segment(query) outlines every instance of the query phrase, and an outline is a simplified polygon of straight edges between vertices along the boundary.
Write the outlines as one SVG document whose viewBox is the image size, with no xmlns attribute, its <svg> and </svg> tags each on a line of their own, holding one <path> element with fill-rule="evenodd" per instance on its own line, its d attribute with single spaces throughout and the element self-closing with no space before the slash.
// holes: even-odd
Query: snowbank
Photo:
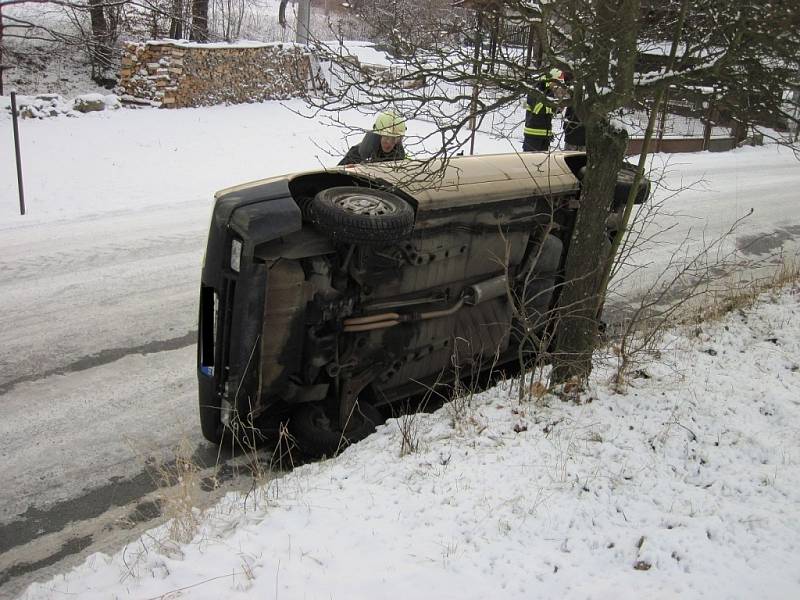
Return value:
<svg viewBox="0 0 800 600">
<path fill-rule="evenodd" d="M 35 96 L 17 95 L 16 100 L 18 113 L 21 118 L 32 118 L 41 119 L 60 116 L 77 117 L 84 113 L 106 110 L 115 110 L 121 108 L 121 103 L 118 97 L 113 94 L 104 95 L 97 93 L 89 93 L 76 96 L 73 100 L 66 99 L 58 94 L 40 94 Z M 11 119 L 11 101 L 10 96 L 0 96 L 0 119 Z"/>
<path fill-rule="evenodd" d="M 615 395 L 602 384 L 608 374 L 598 368 L 597 391 L 578 405 L 547 397 L 540 403 L 519 403 L 512 388 L 503 385 L 479 395 L 456 413 L 451 406 L 415 419 L 419 451 L 401 455 L 400 421 L 391 420 L 371 437 L 332 460 L 304 466 L 245 498 L 232 495 L 208 515 L 190 543 L 180 545 L 166 539 L 167 524 L 112 557 L 96 554 L 74 571 L 30 588 L 23 598 L 150 598 L 172 593 L 189 598 L 565 598 L 792 598 L 800 596 L 800 455 L 797 444 L 800 427 L 800 287 L 762 297 L 760 306 L 732 314 L 719 323 L 670 334 L 660 361 L 650 364 L 624 395 Z"/>
</svg>

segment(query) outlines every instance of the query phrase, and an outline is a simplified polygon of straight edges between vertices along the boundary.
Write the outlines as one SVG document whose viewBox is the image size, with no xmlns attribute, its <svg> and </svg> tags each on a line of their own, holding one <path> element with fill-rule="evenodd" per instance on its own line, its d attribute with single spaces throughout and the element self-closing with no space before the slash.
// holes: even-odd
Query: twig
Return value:
<svg viewBox="0 0 800 600">
<path fill-rule="evenodd" d="M 171 594 L 193 588 L 207 583 L 212 581 L 229 577 L 233 577 L 244 574 L 244 572 L 235 572 L 214 577 L 183 587 L 174 589 L 158 596 L 151 597 L 145 600 L 163 600 Z"/>
</svg>

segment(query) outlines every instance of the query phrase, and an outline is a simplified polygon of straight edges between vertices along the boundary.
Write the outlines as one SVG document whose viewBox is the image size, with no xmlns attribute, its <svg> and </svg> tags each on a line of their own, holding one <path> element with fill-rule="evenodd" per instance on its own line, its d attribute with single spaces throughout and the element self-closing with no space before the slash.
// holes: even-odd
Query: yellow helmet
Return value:
<svg viewBox="0 0 800 600">
<path fill-rule="evenodd" d="M 372 130 L 379 135 L 390 137 L 401 137 L 405 135 L 406 129 L 405 121 L 394 111 L 390 110 L 380 113 L 377 117 Z"/>
</svg>

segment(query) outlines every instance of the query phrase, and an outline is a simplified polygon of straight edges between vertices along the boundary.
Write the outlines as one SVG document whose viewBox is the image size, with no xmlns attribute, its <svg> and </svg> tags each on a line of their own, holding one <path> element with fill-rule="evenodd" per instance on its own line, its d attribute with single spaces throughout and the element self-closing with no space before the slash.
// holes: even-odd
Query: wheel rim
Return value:
<svg viewBox="0 0 800 600">
<path fill-rule="evenodd" d="M 334 204 L 341 209 L 353 214 L 371 216 L 378 216 L 391 214 L 397 211 L 392 204 L 385 200 L 376 196 L 355 194 L 337 199 Z"/>
</svg>

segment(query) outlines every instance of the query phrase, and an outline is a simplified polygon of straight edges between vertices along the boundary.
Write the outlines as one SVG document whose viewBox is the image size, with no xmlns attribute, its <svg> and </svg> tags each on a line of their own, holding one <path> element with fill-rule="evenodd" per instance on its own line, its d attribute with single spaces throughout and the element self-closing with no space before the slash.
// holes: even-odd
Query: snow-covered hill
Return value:
<svg viewBox="0 0 800 600">
<path fill-rule="evenodd" d="M 156 549 L 133 544 L 110 567 L 100 558 L 67 579 L 66 588 L 78 597 L 155 596 L 219 576 L 220 580 L 182 590 L 180 596 L 236 597 L 232 586 L 254 586 L 238 597 L 269 596 L 290 597 L 388 597 L 413 589 L 419 597 L 519 596 L 584 597 L 578 586 L 615 586 L 619 576 L 640 577 L 625 584 L 651 590 L 673 576 L 687 588 L 686 597 L 749 598 L 762 580 L 768 598 L 792 597 L 797 583 L 796 513 L 796 440 L 796 362 L 797 316 L 790 296 L 769 308 L 774 331 L 730 323 L 733 345 L 706 346 L 712 338 L 692 337 L 699 350 L 686 350 L 674 372 L 670 360 L 647 370 L 654 380 L 636 380 L 627 396 L 611 395 L 598 379 L 597 399 L 587 404 L 516 405 L 507 389 L 483 395 L 454 430 L 446 412 L 420 418 L 421 451 L 401 458 L 395 424 L 333 462 L 306 467 L 275 483 L 253 512 L 234 499 L 230 515 L 220 508 L 203 538 L 164 559 Z M 24 522 L 29 538 L 1 537 L 0 580 L 14 568 L 41 578 L 39 569 L 67 553 L 92 530 L 94 547 L 117 547 L 131 532 L 47 519 L 65 500 L 80 508 L 100 488 L 117 500 L 121 484 L 147 477 L 140 460 L 166 454 L 183 438 L 195 451 L 216 454 L 202 441 L 197 421 L 193 347 L 199 277 L 213 190 L 250 180 L 335 163 L 350 143 L 338 130 L 298 116 L 297 101 L 170 111 L 128 109 L 20 122 L 28 214 L 18 215 L 10 120 L 0 111 L 0 134 L 10 152 L 0 153 L 0 367 L 0 481 L 0 525 L 6 533 Z M 676 249 L 716 236 L 753 207 L 754 213 L 727 242 L 743 258 L 790 248 L 800 232 L 797 197 L 800 175 L 794 155 L 771 145 L 718 154 L 655 156 L 655 164 L 668 166 L 654 200 L 666 208 L 652 226 L 663 231 L 639 261 L 658 273 Z M 476 137 L 479 154 L 519 149 L 518 129 L 513 140 Z M 247 522 L 252 515 L 267 528 L 245 542 L 253 523 L 214 537 L 226 521 Z M 410 144 L 434 125 L 416 121 L 409 124 Z M 370 116 L 343 112 L 347 124 L 369 128 Z M 62 597 L 51 585 L 35 590 L 36 597 Z M 712 539 L 694 546 L 708 520 Z M 103 581 L 110 586 L 91 593 L 79 587 Z M 640 560 L 652 566 L 648 571 L 626 570 Z M 785 515 L 792 516 L 783 534 L 778 525 Z M 762 517 L 769 505 L 785 511 Z M 742 349 L 745 368 L 732 363 Z M 789 369 L 776 370 L 781 354 Z M 751 552 L 741 540 L 758 542 Z M 699 475 L 685 478 L 689 466 Z"/>
<path fill-rule="evenodd" d="M 418 451 L 402 453 L 402 420 L 390 420 L 377 433 L 331 460 L 305 466 L 246 495 L 229 495 L 223 503 L 201 516 L 190 542 L 179 545 L 170 538 L 168 523 L 112 556 L 94 555 L 76 570 L 31 588 L 23 598 L 178 598 L 383 599 L 590 598 L 594 599 L 689 598 L 790 599 L 800 594 L 800 287 L 762 296 L 757 307 L 738 311 L 717 323 L 674 331 L 665 338 L 661 358 L 649 364 L 621 395 L 613 392 L 603 383 L 609 372 L 599 367 L 594 391 L 573 404 L 551 396 L 519 403 L 513 384 L 503 385 L 431 414 L 418 414 L 410 427 Z"/>
</svg>

